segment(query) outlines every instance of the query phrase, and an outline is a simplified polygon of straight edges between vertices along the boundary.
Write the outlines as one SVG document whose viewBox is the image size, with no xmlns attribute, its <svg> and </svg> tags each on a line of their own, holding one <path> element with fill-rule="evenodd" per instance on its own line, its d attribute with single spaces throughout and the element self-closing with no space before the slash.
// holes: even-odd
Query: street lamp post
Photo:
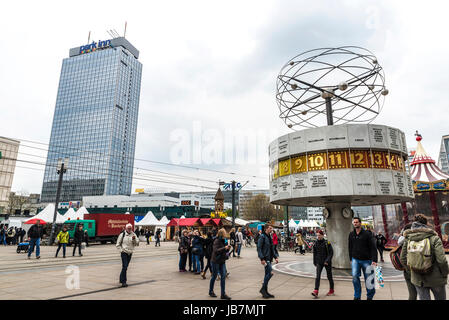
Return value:
<svg viewBox="0 0 449 320">
<path fill-rule="evenodd" d="M 58 203 L 59 203 L 62 184 L 63 179 L 63 175 L 67 170 L 68 162 L 68 158 L 63 159 L 58 159 L 57 172 L 59 176 L 58 184 L 55 203 L 55 207 L 54 211 L 52 227 L 49 241 L 49 245 L 52 245 L 54 241 L 54 237 L 56 224 L 57 213 Z"/>
</svg>

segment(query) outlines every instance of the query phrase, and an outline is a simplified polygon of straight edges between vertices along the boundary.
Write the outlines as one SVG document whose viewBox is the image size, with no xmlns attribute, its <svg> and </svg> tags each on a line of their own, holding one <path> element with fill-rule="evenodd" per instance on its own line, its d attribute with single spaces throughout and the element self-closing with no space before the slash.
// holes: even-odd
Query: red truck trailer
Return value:
<svg viewBox="0 0 449 320">
<path fill-rule="evenodd" d="M 95 235 L 92 238 L 89 233 L 89 241 L 99 241 L 103 244 L 110 240 L 112 243 L 116 243 L 118 236 L 128 223 L 132 224 L 134 230 L 134 214 L 115 214 L 99 213 L 97 214 L 84 214 L 84 220 L 94 220 Z"/>
</svg>

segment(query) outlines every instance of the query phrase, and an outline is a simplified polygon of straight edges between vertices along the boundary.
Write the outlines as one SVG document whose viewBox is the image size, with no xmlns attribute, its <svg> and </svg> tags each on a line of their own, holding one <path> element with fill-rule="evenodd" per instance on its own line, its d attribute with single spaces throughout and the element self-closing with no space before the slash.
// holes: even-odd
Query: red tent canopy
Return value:
<svg viewBox="0 0 449 320">
<path fill-rule="evenodd" d="M 221 219 L 217 218 L 216 219 L 212 219 L 212 220 L 217 226 L 221 226 L 222 224 Z"/>
<path fill-rule="evenodd" d="M 202 224 L 203 225 L 207 224 L 210 220 L 211 222 L 211 218 L 201 218 L 200 220 Z"/>
<path fill-rule="evenodd" d="M 34 219 L 29 220 L 23 223 L 26 224 L 35 224 L 38 219 L 40 223 L 42 225 L 48 224 L 43 220 L 38 218 L 34 218 Z"/>
<path fill-rule="evenodd" d="M 166 225 L 169 226 L 193 226 L 198 222 L 202 223 L 201 222 L 199 218 L 186 218 L 180 219 L 176 218 L 172 218 L 168 224 Z"/>
</svg>

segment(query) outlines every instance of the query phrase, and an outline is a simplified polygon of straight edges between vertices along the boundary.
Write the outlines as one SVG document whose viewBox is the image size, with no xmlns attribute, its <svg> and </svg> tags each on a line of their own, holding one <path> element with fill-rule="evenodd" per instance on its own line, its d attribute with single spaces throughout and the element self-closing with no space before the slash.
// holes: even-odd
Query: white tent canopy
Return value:
<svg viewBox="0 0 449 320">
<path fill-rule="evenodd" d="M 65 220 L 68 220 L 70 217 L 70 220 L 74 220 L 75 210 L 73 208 L 69 208 L 63 216 Z"/>
<path fill-rule="evenodd" d="M 180 219 L 184 219 L 185 217 L 183 214 L 180 218 Z"/>
<path fill-rule="evenodd" d="M 47 207 L 40 212 L 26 221 L 38 218 L 39 219 L 43 220 L 48 223 L 52 223 L 53 221 L 54 212 L 55 208 L 54 204 L 48 204 Z M 62 223 L 66 220 L 65 219 L 58 211 L 57 214 L 56 223 Z"/>
<path fill-rule="evenodd" d="M 298 224 L 296 224 L 296 223 L 292 218 L 289 222 L 289 228 L 294 228 L 295 230 L 298 226 Z"/>
<path fill-rule="evenodd" d="M 152 212 L 153 211 L 148 211 L 148 212 L 143 219 L 138 222 L 135 223 L 136 226 L 165 226 L 165 224 L 160 222 L 154 215 Z"/>
<path fill-rule="evenodd" d="M 78 220 L 76 219 L 82 220 L 84 219 L 84 215 L 89 213 L 85 207 L 83 206 L 77 210 L 70 218 L 72 219 L 70 220 Z"/>
<path fill-rule="evenodd" d="M 165 226 L 171 221 L 165 216 L 163 216 L 159 222 L 163 225 Z"/>
<path fill-rule="evenodd" d="M 241 226 L 245 226 L 250 223 L 250 222 L 243 219 L 237 218 L 235 218 L 235 224 Z M 226 217 L 227 220 L 232 222 L 232 217 Z"/>
</svg>

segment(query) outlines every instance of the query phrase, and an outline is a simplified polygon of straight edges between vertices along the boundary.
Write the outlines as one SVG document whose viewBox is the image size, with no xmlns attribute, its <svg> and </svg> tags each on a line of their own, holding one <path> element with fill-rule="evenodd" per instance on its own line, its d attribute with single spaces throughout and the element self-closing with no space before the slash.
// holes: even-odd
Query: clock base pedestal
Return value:
<svg viewBox="0 0 449 320">
<path fill-rule="evenodd" d="M 331 243 L 333 250 L 332 267 L 339 269 L 351 269 L 348 250 L 348 239 L 349 233 L 353 230 L 352 221 L 352 217 L 344 218 L 342 212 L 344 208 L 352 207 L 350 203 L 330 203 L 325 205 L 331 215 L 326 219 L 326 228 L 327 238 Z"/>
</svg>

